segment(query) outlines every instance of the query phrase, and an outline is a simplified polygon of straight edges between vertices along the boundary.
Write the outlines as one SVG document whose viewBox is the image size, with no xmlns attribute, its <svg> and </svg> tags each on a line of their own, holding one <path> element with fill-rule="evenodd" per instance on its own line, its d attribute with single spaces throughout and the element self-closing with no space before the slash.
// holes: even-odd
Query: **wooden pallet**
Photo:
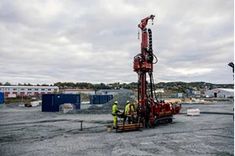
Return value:
<svg viewBox="0 0 235 156">
<path fill-rule="evenodd" d="M 128 131 L 132 131 L 139 130 L 139 129 L 144 127 L 143 126 L 141 123 L 135 123 L 129 124 L 125 123 L 127 124 L 118 124 L 116 130 L 116 132 Z"/>
</svg>

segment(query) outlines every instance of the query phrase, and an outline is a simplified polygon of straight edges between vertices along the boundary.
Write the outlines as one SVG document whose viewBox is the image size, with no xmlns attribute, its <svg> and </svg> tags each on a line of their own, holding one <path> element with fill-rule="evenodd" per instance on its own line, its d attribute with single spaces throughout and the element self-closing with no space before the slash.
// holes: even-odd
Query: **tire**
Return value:
<svg viewBox="0 0 235 156">
<path fill-rule="evenodd" d="M 167 122 L 172 123 L 173 121 L 173 119 L 171 118 L 167 120 L 169 121 Z"/>
</svg>

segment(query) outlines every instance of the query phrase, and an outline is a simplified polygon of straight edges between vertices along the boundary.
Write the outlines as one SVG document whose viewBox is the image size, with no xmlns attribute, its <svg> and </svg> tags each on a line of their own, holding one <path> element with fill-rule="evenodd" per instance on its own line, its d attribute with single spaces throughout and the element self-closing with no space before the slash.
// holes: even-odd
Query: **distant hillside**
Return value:
<svg viewBox="0 0 235 156">
<path fill-rule="evenodd" d="M 234 88 L 234 84 L 215 84 L 204 82 L 188 82 L 190 83 L 184 82 L 161 82 L 154 85 L 155 89 L 160 88 L 164 88 L 165 90 L 169 90 L 174 92 L 184 92 L 187 90 L 185 89 L 197 90 L 201 90 L 217 88 Z M 117 89 L 121 88 L 130 89 L 137 89 L 138 84 L 136 83 L 138 82 L 126 83 L 114 83 L 106 84 L 102 83 L 98 84 L 94 84 L 85 82 L 76 82 L 78 83 L 70 82 L 58 82 L 53 85 L 60 87 L 58 88 L 62 89 L 71 88 L 88 89 L 92 89 L 96 90 L 103 89 Z M 8 82 L 4 83 L 0 83 L 0 85 L 13 85 Z M 29 83 L 25 84 L 17 84 L 20 85 L 25 85 L 29 86 L 33 85 Z M 48 84 L 43 84 L 43 86 L 46 86 Z"/>
<path fill-rule="evenodd" d="M 217 88 L 234 88 L 234 85 L 232 84 L 215 84 L 204 82 L 188 82 L 190 83 L 184 82 L 162 82 L 155 84 L 155 89 L 159 88 L 163 88 L 166 90 L 168 90 L 178 92 L 184 92 L 187 90 L 185 89 L 197 90 L 201 90 Z M 98 84 L 87 83 L 83 82 L 81 83 L 63 82 L 59 82 L 54 84 L 55 85 L 63 89 L 66 88 L 72 88 L 91 89 L 97 90 L 100 89 L 117 89 L 121 88 L 130 89 L 137 89 L 138 84 L 136 82 L 128 83 L 114 83 L 106 84 L 102 83 Z"/>
<path fill-rule="evenodd" d="M 160 82 L 155 85 L 156 88 L 163 88 L 167 90 L 170 90 L 180 92 L 185 92 L 186 89 L 199 90 L 211 89 L 218 88 L 234 88 L 234 84 L 215 84 L 204 82 L 188 82 L 190 83 L 184 82 Z"/>
</svg>

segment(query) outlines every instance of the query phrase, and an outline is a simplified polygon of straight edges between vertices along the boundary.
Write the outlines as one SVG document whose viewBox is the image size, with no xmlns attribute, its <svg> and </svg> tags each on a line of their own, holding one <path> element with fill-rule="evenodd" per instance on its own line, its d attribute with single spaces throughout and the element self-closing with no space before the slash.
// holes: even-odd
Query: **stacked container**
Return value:
<svg viewBox="0 0 235 156">
<path fill-rule="evenodd" d="M 90 95 L 90 104 L 102 104 L 106 103 L 112 99 L 113 99 L 113 95 Z"/>
<path fill-rule="evenodd" d="M 61 105 L 65 103 L 70 103 L 74 105 L 75 105 L 76 109 L 80 109 L 80 94 L 46 94 L 42 95 L 42 112 L 58 112 L 59 110 L 60 105 Z"/>
</svg>

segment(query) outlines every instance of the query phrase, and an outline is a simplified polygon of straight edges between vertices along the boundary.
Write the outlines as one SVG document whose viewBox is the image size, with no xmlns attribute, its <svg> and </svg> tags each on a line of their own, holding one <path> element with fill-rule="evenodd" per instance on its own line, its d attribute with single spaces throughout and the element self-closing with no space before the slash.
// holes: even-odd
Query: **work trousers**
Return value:
<svg viewBox="0 0 235 156">
<path fill-rule="evenodd" d="M 113 115 L 113 126 L 116 127 L 117 125 L 117 115 Z"/>
<path fill-rule="evenodd" d="M 123 120 L 123 125 L 126 121 L 127 118 L 128 124 L 132 123 L 131 122 L 131 117 L 127 116 L 125 116 Z"/>
</svg>

